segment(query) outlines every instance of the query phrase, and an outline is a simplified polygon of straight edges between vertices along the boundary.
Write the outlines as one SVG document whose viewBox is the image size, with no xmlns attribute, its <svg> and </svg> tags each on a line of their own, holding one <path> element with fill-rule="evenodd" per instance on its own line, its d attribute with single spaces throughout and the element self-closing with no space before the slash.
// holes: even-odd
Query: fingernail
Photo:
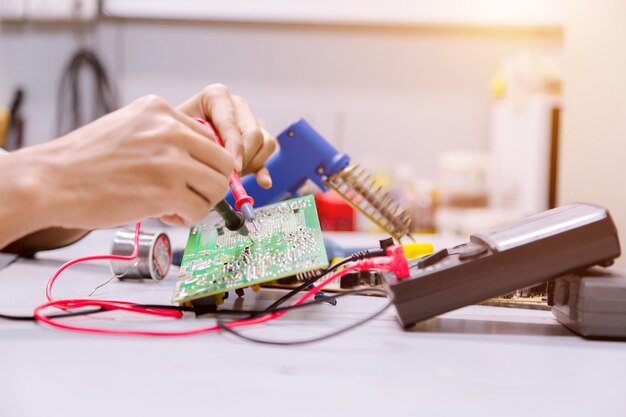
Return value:
<svg viewBox="0 0 626 417">
<path fill-rule="evenodd" d="M 262 173 L 263 184 L 264 182 L 263 188 L 268 189 L 272 187 L 272 180 L 269 174 L 265 173 L 263 175 Z"/>
<path fill-rule="evenodd" d="M 242 171 L 243 165 L 243 160 L 241 155 L 238 155 L 236 158 L 236 165 L 235 169 L 239 172 Z"/>
</svg>

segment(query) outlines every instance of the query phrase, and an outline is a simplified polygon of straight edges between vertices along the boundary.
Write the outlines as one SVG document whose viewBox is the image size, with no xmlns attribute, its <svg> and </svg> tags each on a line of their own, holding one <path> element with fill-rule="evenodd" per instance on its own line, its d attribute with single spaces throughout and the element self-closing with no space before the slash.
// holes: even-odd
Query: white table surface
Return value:
<svg viewBox="0 0 626 417">
<path fill-rule="evenodd" d="M 317 344 L 292 347 L 278 347 L 253 344 L 221 333 L 179 338 L 157 338 L 88 335 L 60 331 L 32 323 L 0 321 L 0 417 L 27 416 L 281 416 L 286 415 L 327 416 L 440 416 L 496 415 L 515 416 L 626 416 L 626 342 L 587 341 L 565 330 L 549 312 L 481 306 L 470 306 L 425 322 L 408 332 L 400 329 L 392 309 L 378 319 L 354 331 Z M 109 251 L 112 231 L 98 231 L 72 247 L 39 254 L 37 260 L 20 260 L 0 270 L 0 313 L 30 314 L 35 306 L 43 302 L 45 281 L 65 259 Z M 311 336 L 342 327 L 380 307 L 384 298 L 353 296 L 340 299 L 337 306 L 321 305 L 293 312 L 269 324 L 244 330 L 248 334 L 263 338 L 288 339 Z M 96 293 L 97 297 L 159 303 L 169 303 L 177 273 L 173 270 L 163 282 L 113 282 Z M 107 264 L 79 265 L 61 276 L 54 292 L 57 297 L 83 297 L 111 275 Z M 84 324 L 172 329 L 212 324 L 213 318 L 170 320 L 98 315 L 92 318 L 70 319 Z M 243 302 L 245 308 L 264 307 L 283 293 L 278 290 L 264 290 L 257 294 L 247 292 Z M 184 242 L 186 231 L 177 230 L 170 233 L 175 243 Z"/>
</svg>

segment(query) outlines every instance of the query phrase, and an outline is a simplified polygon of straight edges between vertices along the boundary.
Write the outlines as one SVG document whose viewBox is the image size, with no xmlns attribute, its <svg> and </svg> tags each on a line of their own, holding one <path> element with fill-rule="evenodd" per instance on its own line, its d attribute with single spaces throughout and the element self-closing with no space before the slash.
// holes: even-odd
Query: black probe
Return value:
<svg viewBox="0 0 626 417">
<path fill-rule="evenodd" d="M 245 218 L 242 213 L 237 211 L 225 200 L 221 200 L 220 202 L 216 204 L 214 208 L 224 221 L 227 229 L 233 231 L 237 231 L 240 235 L 245 236 L 249 236 L 249 231 L 245 224 Z"/>
<path fill-rule="evenodd" d="M 249 231 L 245 223 L 245 218 L 243 214 L 237 211 L 225 200 L 221 200 L 214 208 L 219 215 L 224 220 L 226 228 L 231 231 L 236 231 L 241 235 L 245 237 L 248 236 L 253 243 L 254 243 L 253 239 L 249 236 Z M 173 254 L 172 263 L 175 265 L 180 266 L 182 262 L 182 258 L 184 254 L 184 248 L 174 249 Z"/>
</svg>

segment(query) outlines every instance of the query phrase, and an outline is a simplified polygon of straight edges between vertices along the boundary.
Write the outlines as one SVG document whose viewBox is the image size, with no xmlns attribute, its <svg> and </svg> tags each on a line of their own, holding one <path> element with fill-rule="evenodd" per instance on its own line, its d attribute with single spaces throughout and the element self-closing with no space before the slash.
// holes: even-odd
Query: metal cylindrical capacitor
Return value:
<svg viewBox="0 0 626 417">
<path fill-rule="evenodd" d="M 121 279 L 133 279 L 150 278 L 157 281 L 161 280 L 166 276 L 172 261 L 172 254 L 170 241 L 167 235 L 162 232 L 147 232 L 141 231 L 139 237 L 139 250 L 138 257 L 131 261 L 111 261 L 111 269 L 116 276 Z M 119 229 L 115 234 L 112 249 L 112 255 L 130 256 L 133 252 L 135 236 L 135 232 L 124 229 Z"/>
</svg>

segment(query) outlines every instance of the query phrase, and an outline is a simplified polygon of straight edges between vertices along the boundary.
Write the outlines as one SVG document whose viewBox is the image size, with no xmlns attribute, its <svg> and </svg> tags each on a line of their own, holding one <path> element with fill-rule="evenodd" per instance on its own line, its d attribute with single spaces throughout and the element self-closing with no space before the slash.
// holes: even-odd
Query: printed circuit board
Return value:
<svg viewBox="0 0 626 417">
<path fill-rule="evenodd" d="M 309 271 L 327 267 L 328 261 L 324 245 L 319 221 L 313 196 L 306 196 L 255 209 L 257 216 L 255 222 L 257 230 L 249 225 L 250 235 L 245 237 L 226 228 L 222 219 L 214 213 L 207 221 L 191 228 L 181 265 L 179 279 L 173 297 L 173 302 L 182 303 L 229 291 L 278 279 Z"/>
</svg>

